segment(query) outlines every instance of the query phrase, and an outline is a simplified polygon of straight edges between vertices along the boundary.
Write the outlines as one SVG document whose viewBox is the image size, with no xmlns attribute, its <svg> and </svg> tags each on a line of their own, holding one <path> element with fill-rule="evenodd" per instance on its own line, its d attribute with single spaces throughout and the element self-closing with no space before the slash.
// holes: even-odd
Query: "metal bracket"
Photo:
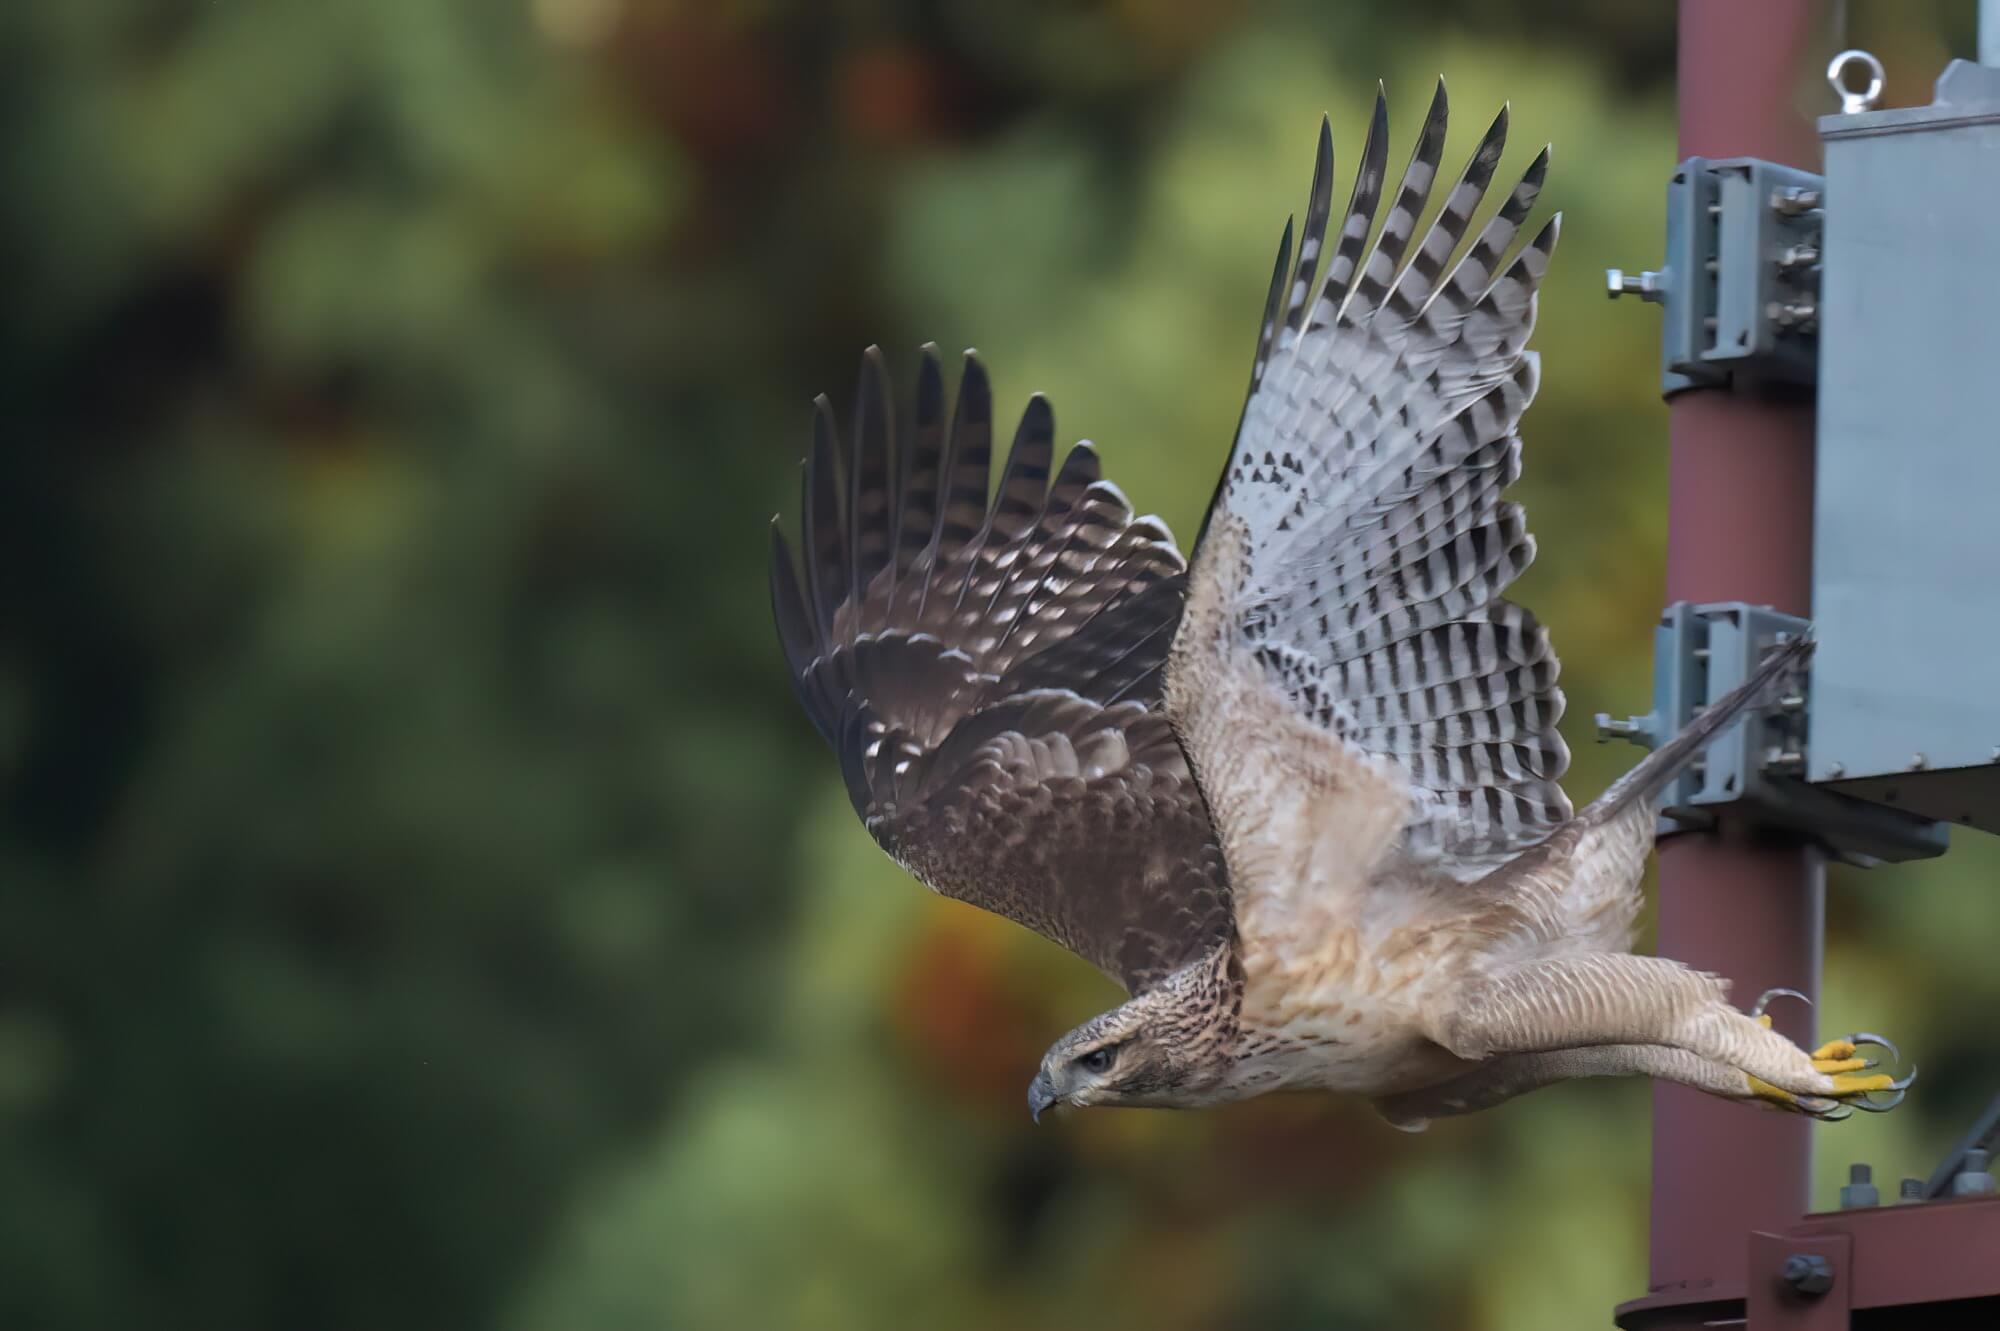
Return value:
<svg viewBox="0 0 2000 1331">
<path fill-rule="evenodd" d="M 1634 294 L 1663 307 L 1662 395 L 1698 386 L 1746 386 L 1763 383 L 1811 384 L 1816 373 L 1818 302 L 1824 182 L 1818 175 L 1754 158 L 1707 159 L 1692 156 L 1678 165 L 1668 187 L 1665 255 L 1662 268 L 1632 276 L 1618 269 L 1607 270 L 1607 295 Z"/>
<path fill-rule="evenodd" d="M 1968 1168 L 1967 1156 L 1976 1152 L 1990 1153 L 1996 1144 L 2000 1144 L 2000 1097 L 1995 1097 L 1965 1136 L 1953 1147 L 1923 1186 L 1922 1198 L 1937 1199 L 1953 1195 L 1955 1183 Z M 1991 1178 L 1985 1180 L 1984 1190 L 1991 1190 Z"/>
<path fill-rule="evenodd" d="M 1661 834 L 1712 827 L 1722 815 L 1806 835 L 1853 863 L 1896 861 L 1940 855 L 1948 846 L 1948 827 L 1805 783 L 1810 694 L 1805 679 L 1774 703 L 1724 731 L 1664 793 Z M 1653 749 L 1687 725 L 1702 707 L 1746 679 L 1776 641 L 1808 632 L 1809 621 L 1738 601 L 1695 605 L 1683 602 L 1667 607 L 1655 632 L 1653 711 L 1617 722 L 1604 713 L 1596 717 L 1600 739 L 1622 738 Z"/>
</svg>

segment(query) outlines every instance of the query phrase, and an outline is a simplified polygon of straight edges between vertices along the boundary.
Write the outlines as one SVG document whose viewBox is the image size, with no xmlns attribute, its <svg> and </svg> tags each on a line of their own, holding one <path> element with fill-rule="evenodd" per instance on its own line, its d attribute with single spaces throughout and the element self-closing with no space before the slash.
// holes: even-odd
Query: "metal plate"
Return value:
<svg viewBox="0 0 2000 1331">
<path fill-rule="evenodd" d="M 1820 123 L 1826 143 L 1826 211 L 1821 309 L 1814 611 L 1820 645 L 1814 664 L 1809 779 L 1930 816 L 2000 833 L 2000 429 L 2000 180 L 2000 72 L 1957 63 L 1941 81 L 1938 105 L 1827 118 Z"/>
</svg>

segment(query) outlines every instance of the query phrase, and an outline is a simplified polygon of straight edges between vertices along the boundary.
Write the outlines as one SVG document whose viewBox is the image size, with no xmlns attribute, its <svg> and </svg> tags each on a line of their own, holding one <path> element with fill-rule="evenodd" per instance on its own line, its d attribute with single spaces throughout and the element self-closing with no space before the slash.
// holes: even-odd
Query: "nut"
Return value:
<svg viewBox="0 0 2000 1331">
<path fill-rule="evenodd" d="M 1793 1291 L 1801 1295 L 1817 1297 L 1830 1291 L 1835 1280 L 1831 1265 L 1824 1256 L 1814 1253 L 1800 1253 L 1787 1256 L 1781 1272 L 1782 1278 Z"/>
</svg>

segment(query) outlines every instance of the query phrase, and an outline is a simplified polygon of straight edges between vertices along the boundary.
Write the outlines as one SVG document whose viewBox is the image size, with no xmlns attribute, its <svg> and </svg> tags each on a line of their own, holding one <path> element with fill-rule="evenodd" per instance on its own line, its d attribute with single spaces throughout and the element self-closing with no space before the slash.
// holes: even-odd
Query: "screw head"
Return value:
<svg viewBox="0 0 2000 1331">
<path fill-rule="evenodd" d="M 1782 1280 L 1796 1293 L 1814 1297 L 1827 1293 L 1833 1287 L 1834 1275 L 1831 1265 L 1823 1255 L 1812 1253 L 1797 1253 L 1787 1257 L 1781 1271 Z"/>
</svg>

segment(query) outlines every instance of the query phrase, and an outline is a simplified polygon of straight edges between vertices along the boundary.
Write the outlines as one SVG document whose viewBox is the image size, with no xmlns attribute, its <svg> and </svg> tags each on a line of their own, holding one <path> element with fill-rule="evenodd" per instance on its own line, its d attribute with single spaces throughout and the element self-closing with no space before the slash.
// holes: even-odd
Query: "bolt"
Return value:
<svg viewBox="0 0 2000 1331">
<path fill-rule="evenodd" d="M 1996 1179 L 1990 1171 L 1991 1157 L 1987 1150 L 1974 1148 L 1966 1151 L 1962 1157 L 1960 1167 L 1952 1181 L 1952 1196 L 1972 1196 L 1989 1195 L 1996 1192 Z"/>
<path fill-rule="evenodd" d="M 1785 248 L 1778 253 L 1777 262 L 1781 269 L 1793 270 L 1811 267 L 1820 261 L 1820 252 L 1816 246 L 1809 244 L 1797 244 Z"/>
<path fill-rule="evenodd" d="M 1829 764 L 1825 774 L 1828 779 L 1838 779 L 1845 775 L 1845 768 L 1843 763 L 1836 761 Z"/>
<path fill-rule="evenodd" d="M 1599 713 L 1594 717 L 1599 742 L 1615 739 L 1623 739 L 1646 747 L 1653 728 L 1649 717 L 1630 717 L 1620 720 L 1612 718 L 1609 713 Z"/>
<path fill-rule="evenodd" d="M 1817 306 L 1809 301 L 1787 303 L 1772 301 L 1767 304 L 1765 313 L 1768 320 L 1782 330 L 1810 331 L 1817 326 Z"/>
<path fill-rule="evenodd" d="M 1855 1163 L 1850 1166 L 1849 1183 L 1840 1190 L 1840 1209 L 1849 1209 L 1878 1206 L 1880 1201 L 1879 1191 L 1872 1182 L 1872 1167 L 1864 1163 Z"/>
<path fill-rule="evenodd" d="M 1909 765 L 1909 770 L 1917 771 L 1924 770 L 1928 765 L 1928 758 L 1920 752 L 1912 755 Z"/>
<path fill-rule="evenodd" d="M 1789 186 L 1775 190 L 1771 198 L 1771 208 L 1782 216 L 1795 217 L 1820 207 L 1822 201 L 1820 192 L 1806 187 Z"/>
<path fill-rule="evenodd" d="M 1643 271 L 1635 276 L 1626 273 L 1620 269 L 1606 269 L 1607 298 L 1615 299 L 1622 295 L 1636 294 L 1644 301 L 1656 303 L 1663 301 L 1666 296 L 1666 276 L 1663 272 Z"/>
<path fill-rule="evenodd" d="M 1899 1200 L 1903 1202 L 1921 1202 L 1925 1199 L 1926 1181 L 1915 1177 L 1906 1177 L 1901 1180 L 1899 1188 Z"/>
<path fill-rule="evenodd" d="M 1781 711 L 1788 713 L 1797 713 L 1804 710 L 1806 703 L 1805 696 L 1795 693 L 1782 696 L 1778 701 L 1778 706 Z"/>
<path fill-rule="evenodd" d="M 1826 1293 L 1833 1287 L 1834 1275 L 1831 1265 L 1824 1256 L 1814 1253 L 1800 1253 L 1787 1256 L 1782 1268 L 1782 1279 L 1795 1292 L 1801 1295 L 1815 1297 Z"/>
<path fill-rule="evenodd" d="M 1805 760 L 1803 753 L 1793 750 L 1782 750 L 1774 747 L 1766 754 L 1766 766 L 1768 770 L 1780 774 L 1794 774 L 1804 770 Z"/>
</svg>

